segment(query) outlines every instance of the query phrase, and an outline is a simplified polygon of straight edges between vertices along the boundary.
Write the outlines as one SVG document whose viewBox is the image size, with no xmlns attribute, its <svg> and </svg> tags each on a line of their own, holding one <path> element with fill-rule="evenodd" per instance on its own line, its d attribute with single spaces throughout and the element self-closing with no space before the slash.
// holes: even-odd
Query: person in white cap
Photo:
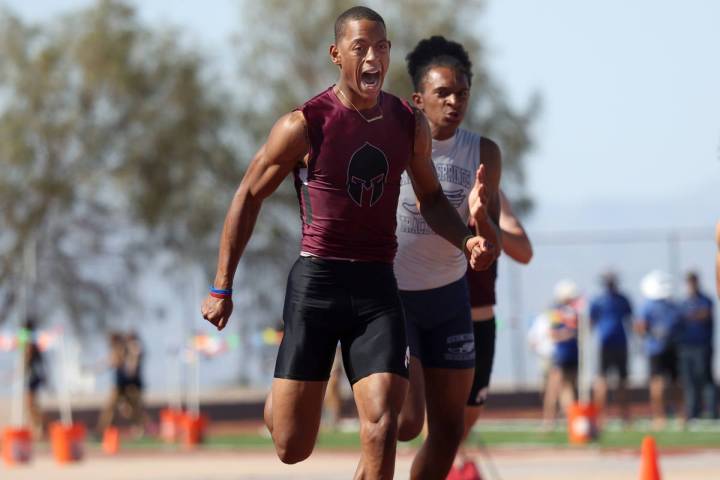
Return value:
<svg viewBox="0 0 720 480">
<path fill-rule="evenodd" d="M 545 314 L 549 323 L 550 336 L 553 342 L 552 357 L 552 364 L 549 371 L 543 403 L 543 429 L 550 429 L 554 426 L 557 410 L 557 402 L 559 397 L 561 408 L 565 410 L 575 401 L 578 369 L 578 346 L 579 304 L 580 295 L 577 286 L 573 281 L 565 279 L 557 283 L 554 289 L 554 304 Z"/>
<path fill-rule="evenodd" d="M 649 385 L 651 409 L 653 417 L 653 428 L 658 429 L 664 428 L 666 422 L 665 403 L 664 398 L 667 387 L 677 381 L 678 370 L 677 344 L 681 326 L 681 311 L 672 299 L 672 278 L 666 273 L 658 269 L 647 274 L 641 281 L 641 291 L 646 300 L 640 311 L 639 318 L 635 320 L 634 330 L 644 338 L 645 351 L 649 358 L 650 381 Z"/>
</svg>

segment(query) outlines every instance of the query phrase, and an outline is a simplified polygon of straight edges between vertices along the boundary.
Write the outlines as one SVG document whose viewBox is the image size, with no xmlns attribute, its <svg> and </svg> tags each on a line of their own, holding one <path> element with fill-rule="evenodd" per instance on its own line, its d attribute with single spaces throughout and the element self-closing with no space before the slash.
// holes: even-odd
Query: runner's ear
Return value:
<svg viewBox="0 0 720 480">
<path fill-rule="evenodd" d="M 418 110 L 423 111 L 424 104 L 423 102 L 422 95 L 418 92 L 416 92 L 412 94 L 412 95 L 413 104 Z"/>
<path fill-rule="evenodd" d="M 338 66 L 339 67 L 341 67 L 341 59 L 340 52 L 336 44 L 332 44 L 329 48 L 329 53 L 332 63 Z"/>
</svg>

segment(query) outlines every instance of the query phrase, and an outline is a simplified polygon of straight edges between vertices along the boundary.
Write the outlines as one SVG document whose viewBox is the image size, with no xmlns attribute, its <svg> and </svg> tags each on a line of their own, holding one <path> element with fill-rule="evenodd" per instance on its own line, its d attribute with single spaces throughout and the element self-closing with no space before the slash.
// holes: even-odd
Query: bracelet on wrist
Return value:
<svg viewBox="0 0 720 480">
<path fill-rule="evenodd" d="M 232 289 L 218 289 L 212 286 L 210 288 L 210 295 L 214 297 L 215 298 L 230 298 L 232 295 Z"/>
</svg>

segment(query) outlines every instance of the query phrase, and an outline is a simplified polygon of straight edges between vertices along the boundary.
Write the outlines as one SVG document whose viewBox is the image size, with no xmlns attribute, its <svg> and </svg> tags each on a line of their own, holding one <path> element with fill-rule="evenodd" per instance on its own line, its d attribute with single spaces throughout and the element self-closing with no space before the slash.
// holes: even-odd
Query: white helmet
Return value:
<svg viewBox="0 0 720 480">
<path fill-rule="evenodd" d="M 647 298 L 653 300 L 668 299 L 672 294 L 672 279 L 670 275 L 663 271 L 659 270 L 653 270 L 642 278 L 640 286 L 643 295 Z"/>
<path fill-rule="evenodd" d="M 579 297 L 579 291 L 577 285 L 571 280 L 567 279 L 563 279 L 556 284 L 554 288 L 554 297 L 556 302 L 562 303 L 566 303 L 576 299 Z"/>
</svg>

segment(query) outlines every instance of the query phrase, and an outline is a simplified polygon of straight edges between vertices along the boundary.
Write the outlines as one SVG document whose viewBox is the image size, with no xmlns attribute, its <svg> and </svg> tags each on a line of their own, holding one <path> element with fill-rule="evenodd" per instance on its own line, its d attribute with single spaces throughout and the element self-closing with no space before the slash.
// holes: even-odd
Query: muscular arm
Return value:
<svg viewBox="0 0 720 480">
<path fill-rule="evenodd" d="M 234 196 L 226 216 L 220 242 L 217 270 L 214 282 L 215 287 L 221 289 L 231 289 L 236 269 L 241 256 L 249 240 L 258 216 L 263 200 L 276 190 L 281 183 L 308 151 L 305 120 L 301 112 L 292 112 L 280 118 L 273 127 L 267 141 L 252 160 Z M 225 326 L 232 310 L 231 300 L 208 297 L 203 305 L 202 315 L 221 330 Z"/>
<path fill-rule="evenodd" d="M 429 127 L 425 118 L 420 112 L 416 112 L 416 123 L 414 152 L 407 169 L 417 200 L 418 209 L 425 220 L 434 232 L 453 244 L 467 255 L 472 251 L 471 265 L 476 269 L 487 269 L 497 256 L 497 252 L 480 237 L 469 240 L 464 246 L 463 241 L 467 236 L 468 231 L 465 223 L 444 195 L 433 165 L 431 155 L 431 136 Z"/>
<path fill-rule="evenodd" d="M 480 143 L 480 158 L 482 162 L 476 173 L 476 180 L 468 199 L 470 209 L 471 221 L 479 235 L 493 236 L 500 240 L 500 230 L 489 213 L 499 214 L 500 210 L 499 187 L 502 169 L 501 152 L 497 144 L 488 138 L 482 137 Z"/>
<path fill-rule="evenodd" d="M 532 258 L 533 254 L 532 246 L 523 226 L 519 220 L 515 215 L 509 201 L 502 190 L 499 190 L 500 210 L 500 227 L 502 238 L 502 250 L 509 256 L 518 262 L 524 264 L 528 264 Z"/>
</svg>

